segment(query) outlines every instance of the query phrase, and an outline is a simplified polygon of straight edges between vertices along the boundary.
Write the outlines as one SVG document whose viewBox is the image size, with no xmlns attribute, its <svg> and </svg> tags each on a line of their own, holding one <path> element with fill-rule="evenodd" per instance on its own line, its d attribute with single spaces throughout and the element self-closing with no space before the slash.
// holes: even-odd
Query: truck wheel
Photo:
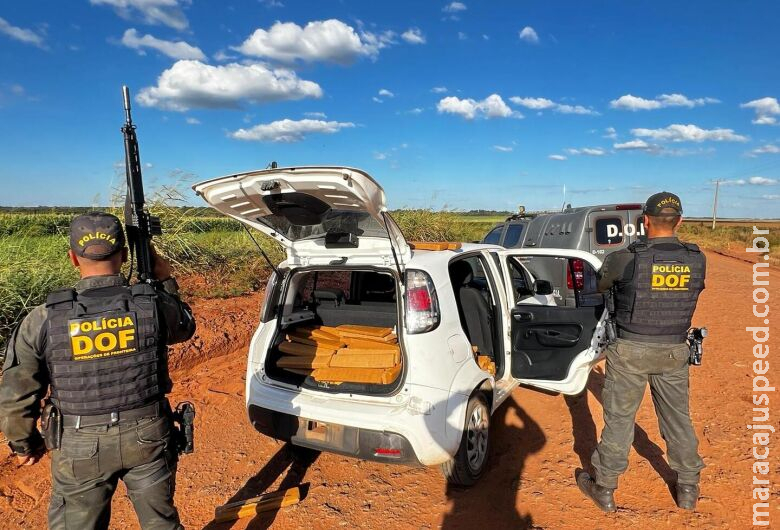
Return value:
<svg viewBox="0 0 780 530">
<path fill-rule="evenodd" d="M 453 458 L 441 465 L 441 470 L 450 484 L 462 486 L 471 486 L 477 482 L 487 468 L 489 448 L 490 411 L 483 393 L 475 393 L 469 400 L 467 408 L 466 423 L 459 449 Z"/>
</svg>

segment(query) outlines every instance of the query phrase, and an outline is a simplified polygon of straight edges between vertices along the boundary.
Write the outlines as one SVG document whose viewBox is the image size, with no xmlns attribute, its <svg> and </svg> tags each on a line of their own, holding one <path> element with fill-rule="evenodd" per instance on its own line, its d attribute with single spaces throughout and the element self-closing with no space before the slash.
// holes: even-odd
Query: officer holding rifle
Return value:
<svg viewBox="0 0 780 530">
<path fill-rule="evenodd" d="M 178 452 L 192 452 L 192 423 L 195 411 L 188 402 L 172 411 L 166 397 L 172 385 L 168 372 L 167 346 L 191 339 L 196 327 L 189 306 L 180 300 L 169 263 L 155 252 L 149 241 L 159 225 L 144 209 L 138 148 L 129 114 L 129 94 L 125 93 L 127 123 L 124 129 L 128 163 L 128 204 L 125 221 L 130 247 L 136 258 L 137 283 L 130 285 L 120 270 L 129 257 L 125 234 L 117 216 L 96 212 L 78 216 L 71 221 L 69 258 L 82 277 L 75 287 L 51 292 L 44 304 L 33 309 L 14 332 L 7 346 L 0 387 L 0 427 L 21 467 L 35 464 L 48 449 L 52 453 L 52 492 L 48 518 L 50 528 L 84 530 L 109 528 L 112 497 L 120 478 L 125 484 L 142 529 L 183 529 L 173 499 Z M 36 427 L 40 417 L 43 434 Z"/>
<path fill-rule="evenodd" d="M 583 472 L 577 477 L 578 486 L 602 511 L 615 511 L 614 491 L 618 485 L 618 477 L 627 470 L 629 450 L 633 442 L 636 414 L 649 382 L 662 436 L 666 442 L 670 467 L 677 472 L 676 503 L 681 509 L 694 510 L 698 499 L 700 471 L 705 467 L 698 453 L 698 441 L 689 415 L 689 364 L 701 364 L 701 341 L 706 329 L 689 331 L 699 295 L 703 289 L 706 269 L 705 256 L 696 245 L 682 242 L 676 237 L 676 229 L 682 224 L 680 198 L 668 191 L 651 195 L 644 208 L 644 223 L 647 239 L 631 244 L 628 249 L 611 253 L 605 260 L 600 273 L 599 291 L 611 291 L 612 333 L 617 334 L 608 349 L 603 396 L 604 428 L 591 460 L 593 475 Z"/>
</svg>

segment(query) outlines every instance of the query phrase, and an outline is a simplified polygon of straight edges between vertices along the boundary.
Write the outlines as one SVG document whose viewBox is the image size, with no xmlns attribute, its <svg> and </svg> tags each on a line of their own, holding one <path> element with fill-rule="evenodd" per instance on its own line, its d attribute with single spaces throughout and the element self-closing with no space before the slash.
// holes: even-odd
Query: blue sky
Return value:
<svg viewBox="0 0 780 530">
<path fill-rule="evenodd" d="M 117 180 L 117 164 L 123 161 L 121 84 L 131 86 L 147 186 L 168 182 L 181 172 L 196 180 L 265 167 L 273 159 L 284 165 L 349 165 L 367 170 L 385 187 L 391 207 L 514 209 L 520 203 L 531 209 L 560 207 L 564 199 L 575 205 L 641 200 L 663 188 L 679 193 L 688 216 L 710 215 L 714 180 L 723 179 L 719 212 L 723 216 L 780 217 L 780 40 L 777 35 L 780 5 L 768 0 L 736 4 L 723 2 L 439 1 L 395 2 L 258 0 L 211 2 L 195 0 L 6 1 L 0 8 L 0 179 L 4 190 L 1 205 L 105 205 Z"/>
</svg>

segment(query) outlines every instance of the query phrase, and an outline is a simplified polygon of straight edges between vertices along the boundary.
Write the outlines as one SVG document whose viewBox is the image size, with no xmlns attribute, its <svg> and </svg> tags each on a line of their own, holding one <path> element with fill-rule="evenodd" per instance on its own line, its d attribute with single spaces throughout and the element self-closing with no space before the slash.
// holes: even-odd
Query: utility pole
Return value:
<svg viewBox="0 0 780 530">
<path fill-rule="evenodd" d="M 720 180 L 715 180 L 715 190 L 713 207 L 712 222 L 712 230 L 714 230 L 716 225 L 717 207 L 718 196 L 719 186 Z"/>
</svg>

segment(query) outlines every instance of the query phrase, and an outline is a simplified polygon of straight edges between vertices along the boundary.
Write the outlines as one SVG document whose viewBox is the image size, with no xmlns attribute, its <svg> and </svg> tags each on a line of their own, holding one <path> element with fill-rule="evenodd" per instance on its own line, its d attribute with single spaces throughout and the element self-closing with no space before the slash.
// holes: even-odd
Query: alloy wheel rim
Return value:
<svg viewBox="0 0 780 530">
<path fill-rule="evenodd" d="M 473 409 L 468 425 L 467 432 L 467 444 L 466 451 L 468 463 L 472 471 L 477 472 L 481 469 L 487 455 L 488 439 L 488 428 L 487 411 L 485 407 L 481 404 Z"/>
</svg>

